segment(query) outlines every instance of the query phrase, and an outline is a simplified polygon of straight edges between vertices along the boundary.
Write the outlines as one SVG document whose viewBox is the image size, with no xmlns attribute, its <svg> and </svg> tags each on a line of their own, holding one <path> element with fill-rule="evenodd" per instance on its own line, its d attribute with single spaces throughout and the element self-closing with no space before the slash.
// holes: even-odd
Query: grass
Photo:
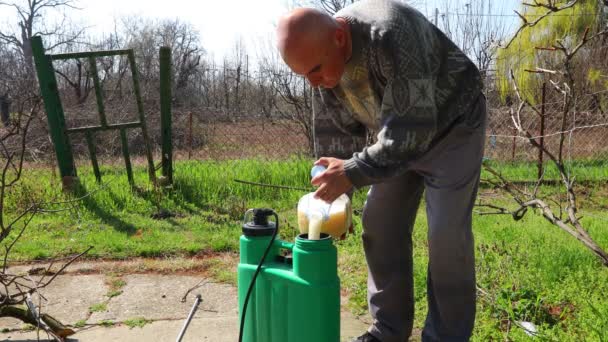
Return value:
<svg viewBox="0 0 608 342">
<path fill-rule="evenodd" d="M 107 303 L 98 303 L 91 305 L 89 308 L 89 312 L 91 313 L 98 312 L 102 312 L 107 311 Z"/>
<path fill-rule="evenodd" d="M 84 319 L 77 321 L 74 325 L 75 328 L 82 328 L 86 326 L 86 320 Z"/>
<path fill-rule="evenodd" d="M 124 321 L 123 323 L 130 328 L 138 327 L 141 328 L 148 324 L 152 322 L 152 321 L 147 319 L 143 317 L 134 317 L 136 318 L 131 318 Z"/>
<path fill-rule="evenodd" d="M 115 325 L 116 323 L 114 321 L 110 320 L 103 320 L 99 322 L 99 325 L 105 327 L 111 327 Z"/>
<path fill-rule="evenodd" d="M 235 183 L 233 179 L 308 188 L 310 159 L 290 159 L 281 162 L 258 160 L 215 162 L 182 161 L 175 164 L 175 183 L 172 189 L 156 190 L 149 186 L 145 170 L 135 166 L 136 189 L 131 191 L 122 167 L 102 168 L 104 184 L 98 186 L 90 169 L 85 167 L 78 168 L 82 188 L 73 198 L 61 193 L 59 182 L 47 168 L 32 168 L 27 170 L 22 186 L 8 193 L 6 209 L 12 217 L 31 202 L 69 202 L 44 205 L 50 212 L 36 215 L 11 255 L 11 260 L 31 260 L 70 255 L 94 245 L 88 257 L 123 259 L 134 257 L 188 256 L 211 253 L 220 257 L 209 259 L 208 270 L 218 280 L 236 283 L 235 264 L 243 214 L 248 207 L 272 207 L 280 214 L 281 238 L 292 241 L 297 234 L 295 206 L 305 191 L 290 191 Z M 549 223 L 536 213 L 531 212 L 518 222 L 507 216 L 474 216 L 474 223 L 477 263 L 477 282 L 480 289 L 476 324 L 473 341 L 506 340 L 518 341 L 531 339 L 517 324 L 524 321 L 537 325 L 541 340 L 568 341 L 606 341 L 608 337 L 608 304 L 604 295 L 608 290 L 608 270 L 576 240 Z M 578 162 L 571 165 L 577 180 L 592 182 L 578 189 L 584 225 L 599 245 L 608 250 L 608 232 L 606 228 L 608 201 L 606 182 L 608 170 L 603 164 Z M 340 281 L 349 298 L 348 306 L 356 313 L 366 313 L 366 267 L 361 242 L 360 216 L 355 216 L 356 235 L 338 243 Z M 421 206 L 414 230 L 414 276 L 416 308 L 416 328 L 422 327 L 426 310 L 426 270 L 427 266 L 426 217 Z M 488 161 L 509 179 L 525 181 L 535 174 L 535 165 L 520 163 L 499 163 Z M 119 276 L 110 276 L 108 297 L 118 295 L 124 285 Z M 353 208 L 361 209 L 366 195 L 364 188 L 355 194 Z M 545 185 L 540 191 L 547 194 L 559 192 L 559 187 Z M 189 265 L 162 265 L 168 269 L 188 269 Z M 495 195 L 490 188 L 482 186 L 481 193 Z M 70 202 L 75 197 L 83 196 L 88 192 L 93 192 L 78 202 Z M 555 177 L 549 167 L 547 177 Z M 499 196 L 496 201 L 507 201 Z"/>
<path fill-rule="evenodd" d="M 113 275 L 108 275 L 107 274 L 105 282 L 107 286 L 108 284 L 109 289 L 107 294 L 106 295 L 107 297 L 112 298 L 118 296 L 123 293 L 122 292 L 122 288 L 126 285 L 126 281 L 119 277 L 121 276 Z"/>
</svg>

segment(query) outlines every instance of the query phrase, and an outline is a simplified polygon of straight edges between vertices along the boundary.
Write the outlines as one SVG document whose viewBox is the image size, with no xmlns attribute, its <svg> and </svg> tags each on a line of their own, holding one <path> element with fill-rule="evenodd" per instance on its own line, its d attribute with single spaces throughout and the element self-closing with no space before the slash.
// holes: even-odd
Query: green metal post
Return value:
<svg viewBox="0 0 608 342">
<path fill-rule="evenodd" d="M 36 36 L 31 38 L 31 45 L 42 97 L 47 115 L 50 132 L 57 158 L 59 170 L 64 185 L 71 183 L 71 178 L 76 177 L 77 175 L 69 138 L 66 132 L 65 118 L 58 91 L 57 82 L 55 76 L 51 58 L 45 54 L 41 36 Z"/>
<path fill-rule="evenodd" d="M 160 47 L 160 98 L 161 120 L 162 155 L 162 174 L 167 178 L 168 184 L 172 184 L 173 179 L 172 156 L 172 138 L 171 91 L 171 49 L 168 47 Z"/>
<path fill-rule="evenodd" d="M 105 110 L 103 102 L 103 95 L 100 83 L 95 57 L 92 56 L 88 58 L 89 62 L 90 70 L 91 74 L 92 74 L 96 97 L 101 127 L 107 127 L 107 121 L 105 113 Z"/>
<path fill-rule="evenodd" d="M 129 182 L 131 186 L 134 186 L 134 182 L 131 163 L 130 160 L 128 144 L 126 130 L 123 128 L 120 129 L 121 144 L 123 156 L 126 168 L 128 179 Z"/>
<path fill-rule="evenodd" d="M 96 179 L 98 183 L 101 183 L 101 176 L 96 155 L 96 151 L 94 143 L 93 132 L 91 131 L 86 131 L 85 134 L 86 140 L 93 169 Z"/>
<path fill-rule="evenodd" d="M 149 138 L 145 122 L 145 118 L 142 99 L 139 85 L 138 74 L 134 54 L 131 49 L 128 54 L 128 58 L 131 70 L 133 82 L 133 86 L 137 104 L 138 112 L 139 119 L 141 123 L 141 128 L 145 146 L 148 163 L 148 168 L 149 178 L 152 183 L 156 184 L 156 180 L 155 169 L 153 161 L 152 152 L 151 147 L 149 142 Z"/>
</svg>

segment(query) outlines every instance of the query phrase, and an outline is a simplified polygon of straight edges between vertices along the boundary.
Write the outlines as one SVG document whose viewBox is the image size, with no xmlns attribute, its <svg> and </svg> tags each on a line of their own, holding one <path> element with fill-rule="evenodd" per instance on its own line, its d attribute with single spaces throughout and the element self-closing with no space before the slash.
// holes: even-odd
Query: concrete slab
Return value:
<svg viewBox="0 0 608 342">
<path fill-rule="evenodd" d="M 72 336 L 68 341 L 97 342 L 119 341 L 124 342 L 158 342 L 175 341 L 183 326 L 183 321 L 157 321 L 140 328 L 130 328 L 124 325 L 109 328 L 98 326 L 82 329 Z M 238 340 L 238 320 L 230 317 L 205 317 L 193 319 L 184 335 L 183 342 L 198 342 L 202 341 L 217 342 L 234 342 Z M 358 325 L 355 320 L 345 319 L 343 315 L 342 333 L 341 341 L 349 341 L 366 329 Z M 8 334 L 0 334 L 1 341 L 28 342 L 37 341 L 35 332 L 12 332 Z M 41 341 L 47 341 L 45 334 L 41 332 Z"/>
<path fill-rule="evenodd" d="M 57 277 L 49 286 L 40 290 L 40 292 L 48 301 L 35 302 L 35 304 L 40 306 L 42 312 L 49 313 L 64 324 L 73 324 L 80 320 L 88 318 L 90 306 L 107 300 L 106 294 L 108 290 L 104 282 L 104 276 L 100 275 L 66 275 Z M 0 318 L 0 327 L 5 328 L 13 329 L 22 327 L 23 323 L 15 319 L 9 318 Z"/>
<path fill-rule="evenodd" d="M 121 279 L 126 283 L 120 295 L 110 298 L 106 296 L 109 290 L 106 277 L 102 272 L 113 271 L 110 264 L 81 263 L 72 268 L 71 273 L 57 277 L 49 287 L 42 290 L 43 295 L 50 301 L 43 306 L 43 311 L 57 318 L 65 324 L 72 325 L 80 320 L 86 319 L 88 326 L 77 331 L 70 341 L 102 342 L 117 341 L 123 342 L 174 341 L 178 334 L 192 306 L 196 294 L 200 293 L 203 299 L 183 341 L 235 342 L 238 336 L 237 288 L 231 285 L 213 282 L 210 278 L 199 288 L 191 292 L 184 304 L 180 300 L 187 290 L 206 279 L 201 275 L 159 274 L 148 273 L 138 274 L 120 274 Z M 367 329 L 370 317 L 362 319 L 355 317 L 347 310 L 343 310 L 341 317 L 341 335 L 343 341 L 349 341 Z M 0 328 L 10 328 L 10 333 L 0 333 L 0 341 L 37 341 L 37 333 L 33 331 L 20 331 L 23 325 L 19 320 L 0 318 Z M 154 321 L 141 328 L 129 328 L 123 321 L 140 317 Z M 100 303 L 106 303 L 107 311 L 90 313 L 88 307 Z M 97 324 L 104 320 L 109 320 L 120 323 L 110 327 L 103 327 Z M 45 333 L 40 332 L 41 341 L 48 341 Z M 99 272 L 95 274 L 82 274 L 81 272 Z M 23 270 L 31 269 L 24 265 Z M 130 265 L 127 269 L 134 270 Z"/>
<path fill-rule="evenodd" d="M 122 288 L 123 292 L 120 296 L 112 298 L 107 305 L 107 311 L 94 313 L 87 322 L 92 323 L 98 323 L 104 320 L 122 321 L 138 317 L 144 317 L 151 320 L 174 319 L 183 318 L 187 316 L 194 302 L 195 295 L 200 293 L 203 300 L 196 313 L 195 317 L 238 316 L 237 292 L 235 287 L 227 284 L 214 283 L 201 277 L 193 276 L 173 276 L 150 274 L 136 274 L 121 277 L 127 284 Z M 181 299 L 186 292 L 202 281 L 209 281 L 189 295 L 186 302 L 182 304 Z"/>
</svg>

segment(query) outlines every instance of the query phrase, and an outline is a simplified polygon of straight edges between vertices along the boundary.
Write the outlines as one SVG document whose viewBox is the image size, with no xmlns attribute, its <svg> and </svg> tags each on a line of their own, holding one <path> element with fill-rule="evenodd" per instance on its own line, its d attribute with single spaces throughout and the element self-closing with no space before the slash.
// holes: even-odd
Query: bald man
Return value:
<svg viewBox="0 0 608 342">
<path fill-rule="evenodd" d="M 316 163 L 328 166 L 327 171 L 311 181 L 317 188 L 316 196 L 330 202 L 343 193 L 371 184 L 362 216 L 363 230 L 362 238 L 368 267 L 368 303 L 374 324 L 356 342 L 405 342 L 412 332 L 414 310 L 412 246 L 412 229 L 424 189 L 428 224 L 428 240 L 429 258 L 427 284 L 428 312 L 422 335 L 422 341 L 469 341 L 474 324 L 476 297 L 472 212 L 479 179 L 485 135 L 486 110 L 479 71 L 463 52 L 420 13 L 404 3 L 388 0 L 363 0 L 341 10 L 332 17 L 313 9 L 297 9 L 281 18 L 277 30 L 278 48 L 286 64 L 296 73 L 305 76 L 313 87 L 313 114 Z M 375 141 L 365 146 L 366 134 L 369 130 L 377 134 Z"/>
</svg>

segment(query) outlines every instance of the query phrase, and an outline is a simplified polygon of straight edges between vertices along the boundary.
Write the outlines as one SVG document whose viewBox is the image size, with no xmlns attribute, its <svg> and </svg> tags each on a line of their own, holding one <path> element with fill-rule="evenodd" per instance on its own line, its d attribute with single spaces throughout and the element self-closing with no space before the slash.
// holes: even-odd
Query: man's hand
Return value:
<svg viewBox="0 0 608 342">
<path fill-rule="evenodd" d="M 336 198 L 350 190 L 353 186 L 349 178 L 346 176 L 344 168 L 344 160 L 334 158 L 322 157 L 313 164 L 325 166 L 327 170 L 311 180 L 311 184 L 319 187 L 315 193 L 315 197 L 323 200 L 329 203 L 333 202 Z"/>
</svg>

